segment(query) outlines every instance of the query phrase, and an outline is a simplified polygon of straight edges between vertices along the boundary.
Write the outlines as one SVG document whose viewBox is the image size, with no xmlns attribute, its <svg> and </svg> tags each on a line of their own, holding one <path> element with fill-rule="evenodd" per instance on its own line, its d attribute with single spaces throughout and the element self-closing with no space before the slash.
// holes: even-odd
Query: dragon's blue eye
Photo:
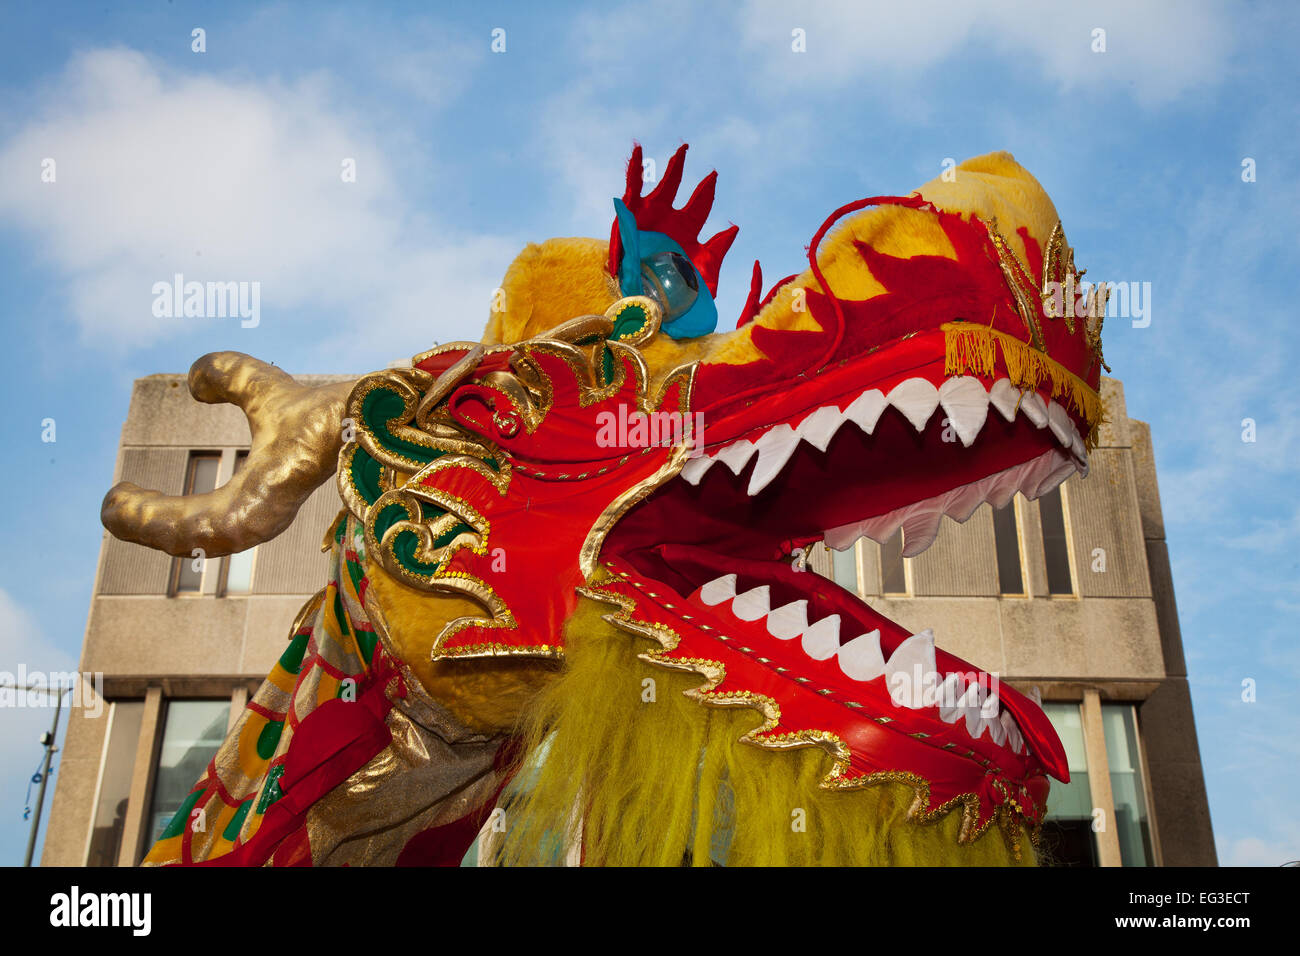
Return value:
<svg viewBox="0 0 1300 956">
<path fill-rule="evenodd" d="M 689 260 L 677 252 L 667 251 L 654 254 L 641 262 L 641 271 L 644 293 L 658 300 L 664 311 L 663 322 L 667 322 L 686 313 L 695 303 L 699 295 L 699 284 L 697 275 Z"/>
</svg>

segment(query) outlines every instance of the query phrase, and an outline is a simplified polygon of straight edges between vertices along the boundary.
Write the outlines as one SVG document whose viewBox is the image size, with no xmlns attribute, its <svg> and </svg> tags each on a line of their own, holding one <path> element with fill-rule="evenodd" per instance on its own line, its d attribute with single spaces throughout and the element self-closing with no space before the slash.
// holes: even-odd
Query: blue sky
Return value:
<svg viewBox="0 0 1300 956">
<path fill-rule="evenodd" d="M 1106 357 L 1126 389 L 1129 414 L 1151 424 L 1200 743 L 1221 862 L 1269 865 L 1300 858 L 1300 711 L 1298 638 L 1300 424 L 1283 397 L 1300 367 L 1292 299 L 1300 208 L 1296 37 L 1300 10 L 1289 4 L 744 2 L 717 9 L 668 0 L 654 5 L 477 3 L 455 11 L 400 4 L 376 10 L 314 4 L 47 4 L 0 11 L 0 276 L 7 373 L 0 382 L 6 462 L 0 481 L 13 535 L 0 555 L 0 669 L 71 669 L 79 654 L 100 540 L 98 513 L 135 377 L 184 370 L 205 351 L 236 348 L 296 372 L 364 372 L 446 341 L 479 337 L 493 289 L 522 244 L 560 235 L 605 236 L 633 138 L 662 164 L 681 141 L 691 143 L 688 179 L 720 170 L 713 228 L 740 224 L 718 296 L 724 323 L 741 309 L 755 257 L 770 280 L 800 270 L 803 247 L 829 211 L 859 196 L 907 192 L 941 172 L 943 162 L 1007 148 L 1045 185 L 1090 276 L 1152 284 L 1150 327 L 1112 318 L 1105 330 Z M 48 712 L 11 710 L 0 715 L 0 863 L 20 862 L 26 836 L 22 802 Z M 151 286 L 179 272 L 192 278 L 260 281 L 262 321 L 154 318 Z M 43 159 L 56 160 L 56 182 L 40 182 Z M 356 183 L 341 182 L 343 159 L 356 160 Z M 192 52 L 192 29 L 206 30 L 206 53 Z M 807 53 L 791 51 L 793 29 L 805 30 Z M 45 418 L 56 420 L 56 443 L 40 440 Z M 493 29 L 505 30 L 505 52 L 491 52 Z M 1106 52 L 1093 52 L 1093 29 L 1106 30 Z M 1256 182 L 1242 182 L 1243 159 L 1255 160 Z M 1244 418 L 1256 422 L 1257 441 L 1242 442 Z M 1242 702 L 1242 680 L 1255 680 L 1256 701 Z"/>
</svg>

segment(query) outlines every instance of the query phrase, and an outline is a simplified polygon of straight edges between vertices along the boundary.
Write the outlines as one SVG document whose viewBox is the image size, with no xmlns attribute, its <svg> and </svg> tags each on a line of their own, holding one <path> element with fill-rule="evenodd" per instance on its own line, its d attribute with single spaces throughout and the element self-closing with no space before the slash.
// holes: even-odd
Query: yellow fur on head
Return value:
<svg viewBox="0 0 1300 956">
<path fill-rule="evenodd" d="M 849 791 L 828 791 L 817 786 L 832 765 L 828 755 L 814 747 L 775 752 L 738 741 L 761 721 L 754 709 L 704 706 L 681 693 L 702 683 L 701 677 L 652 667 L 636 657 L 653 643 L 615 629 L 601 618 L 610 608 L 584 598 L 565 630 L 567 668 L 529 709 L 524 730 L 527 753 L 545 760 L 525 759 L 518 786 L 502 800 L 507 828 L 498 861 L 511 865 L 552 861 L 562 837 L 579 819 L 585 865 L 989 865 L 1034 864 L 1029 838 L 1022 831 L 1018 861 L 995 824 L 970 845 L 958 845 L 959 809 L 928 825 L 906 820 L 914 792 L 900 783 Z"/>
<path fill-rule="evenodd" d="M 483 338 L 485 344 L 513 344 L 539 335 L 575 317 L 587 314 L 603 314 L 608 306 L 621 297 L 616 280 L 607 271 L 608 243 L 597 239 L 579 238 L 556 238 L 537 244 L 529 244 L 511 263 L 501 285 L 501 296 L 496 301 Z"/>
</svg>

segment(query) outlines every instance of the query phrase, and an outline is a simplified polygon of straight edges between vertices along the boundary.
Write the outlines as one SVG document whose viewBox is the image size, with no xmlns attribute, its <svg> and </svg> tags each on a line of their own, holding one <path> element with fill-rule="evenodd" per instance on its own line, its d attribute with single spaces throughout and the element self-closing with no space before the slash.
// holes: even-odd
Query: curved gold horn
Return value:
<svg viewBox="0 0 1300 956">
<path fill-rule="evenodd" d="M 101 521 L 114 536 L 177 556 L 190 556 L 198 548 L 209 558 L 247 550 L 276 536 L 286 528 L 311 493 L 334 474 L 342 441 L 341 417 L 353 381 L 315 387 L 301 385 L 281 369 L 242 353 L 227 351 L 207 354 L 192 364 L 187 381 L 192 397 L 207 404 L 232 403 L 244 410 L 253 438 L 247 462 L 226 484 L 212 492 L 190 496 L 170 496 L 121 481 L 106 494 L 101 510 Z"/>
</svg>

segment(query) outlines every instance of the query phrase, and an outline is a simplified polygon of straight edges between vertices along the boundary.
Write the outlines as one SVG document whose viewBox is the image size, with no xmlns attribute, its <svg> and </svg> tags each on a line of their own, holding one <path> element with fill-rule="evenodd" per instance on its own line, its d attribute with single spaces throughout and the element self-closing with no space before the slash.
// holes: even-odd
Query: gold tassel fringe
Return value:
<svg viewBox="0 0 1300 956">
<path fill-rule="evenodd" d="M 1044 381 L 1051 380 L 1051 397 L 1062 398 L 1085 418 L 1090 428 L 1084 442 L 1089 452 L 1097 446 L 1101 426 L 1106 422 L 1104 405 L 1099 394 L 1083 380 L 1047 355 L 1024 341 L 990 327 L 964 322 L 948 322 L 941 327 L 945 334 L 945 373 L 950 375 L 971 372 L 990 378 L 996 377 L 996 352 L 1000 349 L 1007 374 L 1013 386 L 1023 390 L 1037 390 Z"/>
</svg>

